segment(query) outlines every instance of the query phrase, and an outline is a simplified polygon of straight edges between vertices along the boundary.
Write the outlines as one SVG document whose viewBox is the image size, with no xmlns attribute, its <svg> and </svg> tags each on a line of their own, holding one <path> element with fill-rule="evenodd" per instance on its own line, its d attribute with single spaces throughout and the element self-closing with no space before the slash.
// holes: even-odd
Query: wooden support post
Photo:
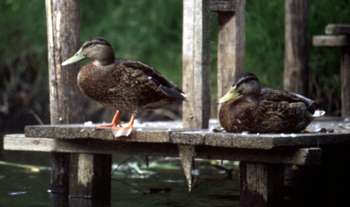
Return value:
<svg viewBox="0 0 350 207">
<path fill-rule="evenodd" d="M 241 162 L 240 165 L 241 187 L 240 204 L 241 207 L 252 207 L 250 206 L 263 207 L 283 206 L 283 175 L 284 169 L 283 165 L 273 165 L 253 163 Z"/>
<path fill-rule="evenodd" d="M 81 105 L 80 93 L 76 86 L 76 76 L 79 69 L 75 66 L 71 66 L 64 69 L 62 68 L 61 63 L 64 59 L 69 57 L 73 52 L 77 50 L 79 46 L 79 29 L 80 25 L 79 16 L 79 1 L 77 0 L 60 1 L 50 0 L 46 0 L 47 35 L 48 39 L 48 53 L 49 75 L 50 99 L 50 116 L 51 124 L 59 124 L 76 122 L 80 122 L 82 117 L 82 107 L 76 107 L 77 105 Z M 52 153 L 52 170 L 50 187 L 53 193 L 68 193 L 68 178 L 69 154 Z"/>
<path fill-rule="evenodd" d="M 76 78 L 79 68 L 75 65 L 62 67 L 61 63 L 70 56 L 76 52 L 80 45 L 79 38 L 80 21 L 79 0 L 46 0 L 47 29 L 48 37 L 48 51 L 49 73 L 50 95 L 50 102 L 51 124 L 62 124 L 83 122 L 83 107 L 75 107 L 78 106 L 84 106 L 84 99 L 76 84 Z M 52 192 L 65 194 L 70 193 L 84 198 L 95 197 L 107 198 L 109 203 L 110 187 L 111 186 L 102 181 L 100 185 L 94 184 L 101 179 L 107 179 L 110 183 L 110 173 L 111 155 L 82 155 L 72 156 L 70 160 L 70 154 L 56 153 L 52 153 L 52 164 L 53 168 L 51 176 L 51 188 Z M 87 175 L 86 172 L 90 172 L 90 177 L 85 177 L 86 185 L 80 185 L 79 180 L 81 174 Z M 98 168 L 96 162 L 101 165 L 105 168 Z M 104 197 L 100 196 L 100 192 L 105 193 Z M 80 165 L 75 165 L 75 163 L 84 163 Z M 69 173 L 71 176 L 69 180 Z"/>
<path fill-rule="evenodd" d="M 183 124 L 185 128 L 208 128 L 208 126 L 210 115 L 210 98 L 209 69 L 210 65 L 209 50 L 209 36 L 208 26 L 209 22 L 208 1 L 194 0 L 183 0 L 183 44 L 182 52 L 183 68 L 183 89 L 187 95 L 187 100 L 183 105 Z"/>
<path fill-rule="evenodd" d="M 71 169 L 76 171 L 71 172 L 70 177 L 70 198 L 83 198 L 95 200 L 101 202 L 110 202 L 111 174 L 111 155 L 77 154 L 71 156 L 75 158 L 71 160 Z"/>
<path fill-rule="evenodd" d="M 192 182 L 194 181 L 193 176 L 194 165 L 195 151 L 195 147 L 192 145 L 178 145 L 179 153 L 179 155 L 186 179 L 188 186 L 188 191 L 191 192 L 194 183 Z"/>
<path fill-rule="evenodd" d="M 313 45 L 316 46 L 337 47 L 341 48 L 340 78 L 341 82 L 341 113 L 342 117 L 350 117 L 350 25 L 342 24 L 330 24 L 326 26 L 325 31 L 326 35 L 318 35 L 313 37 Z"/>
<path fill-rule="evenodd" d="M 308 0 L 285 0 L 285 47 L 284 70 L 284 89 L 302 94 L 306 94 L 307 90 L 308 72 L 308 53 L 307 26 L 308 4 Z"/>
<path fill-rule="evenodd" d="M 228 3 L 235 2 L 235 7 L 225 7 L 218 11 L 219 26 L 218 45 L 217 57 L 218 71 L 218 98 L 222 97 L 227 91 L 239 73 L 243 71 L 244 62 L 245 46 L 245 0 L 238 0 L 234 1 L 230 0 L 232 1 L 227 1 Z M 233 8 L 229 12 L 228 8 Z M 211 9 L 214 9 L 212 5 Z"/>
<path fill-rule="evenodd" d="M 340 77 L 341 81 L 341 115 L 344 117 L 350 117 L 350 47 L 348 46 L 342 48 L 341 65 Z"/>
<path fill-rule="evenodd" d="M 322 148 L 323 154 L 322 153 L 321 177 L 322 185 L 322 189 L 319 190 L 323 192 L 319 198 L 323 204 L 319 206 L 329 207 L 338 206 L 342 206 L 349 200 L 349 196 L 348 191 L 350 183 L 350 176 L 349 178 L 350 170 L 350 165 L 349 167 L 350 160 L 349 145 L 327 145 Z"/>
</svg>

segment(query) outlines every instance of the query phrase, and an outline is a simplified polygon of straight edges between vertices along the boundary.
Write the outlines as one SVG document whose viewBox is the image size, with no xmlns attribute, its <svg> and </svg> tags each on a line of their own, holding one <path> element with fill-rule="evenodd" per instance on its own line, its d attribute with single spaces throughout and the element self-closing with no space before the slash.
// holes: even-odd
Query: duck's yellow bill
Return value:
<svg viewBox="0 0 350 207">
<path fill-rule="evenodd" d="M 81 53 L 81 49 L 77 52 L 71 57 L 64 61 L 61 65 L 64 66 L 78 62 L 84 59 L 86 57 Z"/>
<path fill-rule="evenodd" d="M 224 103 L 230 100 L 234 100 L 238 99 L 241 95 L 237 92 L 236 87 L 237 86 L 232 86 L 234 87 L 231 87 L 229 91 L 222 97 L 219 99 L 218 103 Z"/>
</svg>

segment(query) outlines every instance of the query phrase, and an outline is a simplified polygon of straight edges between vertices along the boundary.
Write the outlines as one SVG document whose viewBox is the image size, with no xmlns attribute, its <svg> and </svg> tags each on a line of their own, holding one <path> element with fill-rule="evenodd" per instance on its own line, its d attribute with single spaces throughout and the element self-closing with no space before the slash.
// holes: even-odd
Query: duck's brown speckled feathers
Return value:
<svg viewBox="0 0 350 207">
<path fill-rule="evenodd" d="M 97 66 L 92 63 L 84 66 L 80 71 L 78 78 L 78 84 L 81 90 L 89 97 L 99 102 L 113 107 L 119 110 L 129 112 L 134 112 L 141 108 L 156 106 L 167 102 L 180 101 L 184 100 L 183 92 L 173 84 L 167 80 L 151 67 L 139 61 L 121 60 L 116 60 L 113 64 L 102 66 Z"/>
<path fill-rule="evenodd" d="M 280 90 L 276 90 L 268 88 L 262 88 L 258 93 L 251 95 L 242 95 L 238 100 L 231 100 L 224 103 L 222 105 L 219 112 L 219 120 L 222 127 L 229 132 L 241 132 L 245 131 L 253 133 L 284 133 L 299 132 L 306 128 L 313 118 L 312 115 L 316 108 L 316 102 L 298 94 Z M 242 92 L 245 89 L 241 89 Z"/>
</svg>

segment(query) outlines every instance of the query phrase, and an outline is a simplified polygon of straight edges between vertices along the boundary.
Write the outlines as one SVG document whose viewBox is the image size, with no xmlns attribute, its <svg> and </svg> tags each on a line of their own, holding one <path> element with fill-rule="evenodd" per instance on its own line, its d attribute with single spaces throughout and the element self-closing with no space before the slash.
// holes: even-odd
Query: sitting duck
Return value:
<svg viewBox="0 0 350 207">
<path fill-rule="evenodd" d="M 115 137 L 129 136 L 132 131 L 136 114 L 138 110 L 150 107 L 156 107 L 171 102 L 180 102 L 186 99 L 182 90 L 177 87 L 150 66 L 139 61 L 116 59 L 111 44 L 101 37 L 96 37 L 82 44 L 79 50 L 71 57 L 63 62 L 61 66 L 64 66 L 75 63 L 87 58 L 91 60 L 92 62 L 83 66 L 78 73 L 77 82 L 80 89 L 85 95 L 94 100 L 107 106 L 114 108 L 116 112 L 110 124 L 105 124 L 97 125 L 96 128 L 111 128 Z M 126 126 L 120 126 L 121 111 L 131 114 L 130 120 Z"/>
<path fill-rule="evenodd" d="M 232 132 L 236 133 L 240 132 L 261 133 L 292 133 L 299 132 L 305 129 L 315 117 L 322 116 L 326 112 L 317 110 L 316 111 L 317 105 L 314 101 L 299 94 L 285 91 L 262 87 L 256 75 L 252 73 L 244 73 L 239 76 L 237 80 L 223 97 L 218 100 L 221 105 L 219 112 L 219 120 L 222 127 L 228 132 Z"/>
</svg>

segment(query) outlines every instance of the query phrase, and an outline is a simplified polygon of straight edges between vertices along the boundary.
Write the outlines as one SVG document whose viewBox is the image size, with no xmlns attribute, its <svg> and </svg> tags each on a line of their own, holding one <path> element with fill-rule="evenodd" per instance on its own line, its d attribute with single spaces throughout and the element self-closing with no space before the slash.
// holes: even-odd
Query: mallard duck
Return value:
<svg viewBox="0 0 350 207">
<path fill-rule="evenodd" d="M 131 133 L 137 111 L 144 108 L 155 107 L 170 102 L 180 102 L 186 99 L 182 90 L 177 87 L 150 66 L 139 61 L 116 59 L 114 55 L 114 51 L 111 44 L 101 37 L 96 37 L 82 44 L 79 50 L 71 57 L 63 62 L 61 66 L 65 66 L 89 58 L 92 62 L 83 66 L 78 74 L 77 81 L 80 90 L 87 96 L 102 104 L 115 108 L 116 112 L 110 124 L 105 124 L 97 125 L 97 128 L 111 128 L 115 137 L 127 136 Z M 121 112 L 126 112 L 131 114 L 130 120 L 126 126 L 122 127 L 120 123 Z"/>
<path fill-rule="evenodd" d="M 298 94 L 290 92 L 268 88 L 262 88 L 262 87 L 256 75 L 252 73 L 244 73 L 237 78 L 237 80 L 223 97 L 218 100 L 221 105 L 219 113 L 219 120 L 222 127 L 228 132 L 242 132 L 244 131 L 254 133 L 286 133 L 299 132 L 305 129 L 315 116 L 319 116 L 325 113 L 322 111 L 317 111 L 317 114 L 314 114 L 317 106 L 315 101 Z"/>
</svg>

